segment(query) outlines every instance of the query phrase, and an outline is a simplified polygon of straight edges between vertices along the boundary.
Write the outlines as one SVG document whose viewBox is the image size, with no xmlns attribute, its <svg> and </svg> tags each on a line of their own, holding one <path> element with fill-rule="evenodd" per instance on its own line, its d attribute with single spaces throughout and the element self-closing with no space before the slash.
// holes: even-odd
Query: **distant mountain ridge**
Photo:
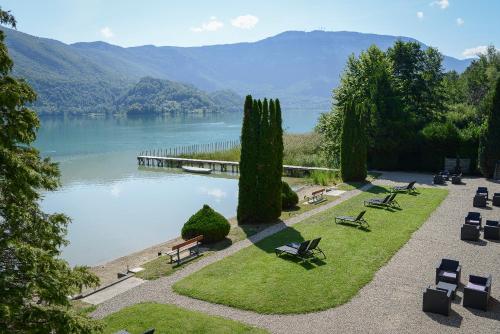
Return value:
<svg viewBox="0 0 500 334">
<path fill-rule="evenodd" d="M 191 84 L 208 92 L 231 89 L 241 96 L 251 93 L 257 97 L 280 97 L 284 106 L 329 108 L 332 89 L 337 86 L 348 56 L 353 53 L 357 54 L 374 44 L 385 50 L 398 39 L 416 41 L 407 37 L 370 34 L 343 31 L 337 32 L 314 31 L 310 32 L 289 31 L 256 42 L 194 47 L 154 46 L 150 45 L 126 48 L 102 42 L 82 42 L 69 45 L 54 40 L 36 37 L 1 27 L 6 31 L 9 50 L 15 62 L 15 74 L 26 78 L 39 91 L 40 101 L 37 106 L 48 112 L 84 112 L 89 109 L 108 110 L 110 105 L 116 105 L 121 96 L 144 76 Z M 445 56 L 443 63 L 445 69 L 462 72 L 471 61 Z"/>
</svg>

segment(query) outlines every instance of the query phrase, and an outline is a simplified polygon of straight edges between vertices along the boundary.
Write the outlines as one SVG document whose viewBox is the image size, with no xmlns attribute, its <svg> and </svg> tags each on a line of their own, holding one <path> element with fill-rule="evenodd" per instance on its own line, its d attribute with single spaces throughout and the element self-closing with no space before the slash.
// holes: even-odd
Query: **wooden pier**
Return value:
<svg viewBox="0 0 500 334">
<path fill-rule="evenodd" d="M 180 168 L 183 166 L 191 166 L 203 168 L 209 168 L 215 171 L 235 173 L 239 173 L 239 162 L 195 159 L 175 157 L 156 156 L 148 155 L 139 155 L 137 158 L 139 166 L 176 168 Z M 287 165 L 283 165 L 283 175 L 293 177 L 302 177 L 308 175 L 313 171 L 334 172 L 338 170 L 329 168 L 317 167 L 293 166 Z"/>
</svg>

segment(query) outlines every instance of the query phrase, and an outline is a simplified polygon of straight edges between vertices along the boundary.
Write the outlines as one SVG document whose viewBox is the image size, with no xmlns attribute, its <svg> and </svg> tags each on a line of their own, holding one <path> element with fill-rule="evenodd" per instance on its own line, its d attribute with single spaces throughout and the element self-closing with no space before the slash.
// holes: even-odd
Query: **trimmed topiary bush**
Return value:
<svg viewBox="0 0 500 334">
<path fill-rule="evenodd" d="M 182 238 L 186 240 L 200 235 L 204 236 L 203 243 L 210 243 L 223 240 L 228 234 L 230 230 L 230 225 L 226 218 L 212 209 L 212 208 L 205 204 L 199 211 L 189 218 L 189 219 L 184 225 L 181 232 Z"/>
<path fill-rule="evenodd" d="M 282 208 L 285 209 L 291 209 L 295 207 L 298 203 L 298 196 L 291 188 L 286 182 L 282 181 L 282 190 L 281 194 L 282 200 Z"/>
</svg>

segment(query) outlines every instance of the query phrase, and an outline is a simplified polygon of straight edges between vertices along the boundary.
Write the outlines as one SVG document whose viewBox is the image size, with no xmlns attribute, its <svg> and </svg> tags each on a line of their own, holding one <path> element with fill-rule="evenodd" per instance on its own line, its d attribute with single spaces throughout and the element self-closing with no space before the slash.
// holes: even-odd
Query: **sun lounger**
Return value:
<svg viewBox="0 0 500 334">
<path fill-rule="evenodd" d="M 408 184 L 409 185 L 403 186 L 396 186 L 392 188 L 392 191 L 395 192 L 402 192 L 415 193 L 416 191 L 415 185 L 416 181 L 413 181 Z"/>
<path fill-rule="evenodd" d="M 387 195 L 386 197 L 382 198 L 374 198 L 364 201 L 364 206 L 371 205 L 379 206 L 383 206 L 387 204 L 391 196 L 392 195 Z"/>
<path fill-rule="evenodd" d="M 275 253 L 278 257 L 279 256 L 283 254 L 286 254 L 297 257 L 302 259 L 306 259 L 308 257 L 312 254 L 308 249 L 310 242 L 311 241 L 303 241 L 305 242 L 301 242 L 298 248 L 292 247 L 288 245 L 280 246 L 282 247 L 275 248 Z"/>
<path fill-rule="evenodd" d="M 365 211 L 361 211 L 358 215 L 359 216 L 339 216 L 335 217 L 335 223 L 337 224 L 342 223 L 340 224 L 347 223 L 351 223 L 359 225 L 361 227 L 368 227 L 369 225 L 368 223 L 363 217 L 366 212 L 366 209 Z"/>
<path fill-rule="evenodd" d="M 307 249 L 311 254 L 312 255 L 320 253 L 322 254 L 325 259 L 326 257 L 326 256 L 323 251 L 318 247 L 319 243 L 321 240 L 321 238 L 316 238 L 311 241 Z M 301 243 L 290 243 L 286 245 L 297 249 L 300 247 Z"/>
</svg>

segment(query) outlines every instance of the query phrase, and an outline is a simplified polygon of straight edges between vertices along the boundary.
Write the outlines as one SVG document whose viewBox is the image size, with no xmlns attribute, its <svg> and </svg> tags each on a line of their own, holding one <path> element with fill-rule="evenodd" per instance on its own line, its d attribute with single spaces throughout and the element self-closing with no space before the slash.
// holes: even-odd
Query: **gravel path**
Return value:
<svg viewBox="0 0 500 334">
<path fill-rule="evenodd" d="M 193 299 L 173 293 L 171 287 L 174 283 L 190 274 L 286 227 L 294 224 L 316 213 L 327 209 L 359 193 L 355 191 L 348 192 L 338 200 L 265 230 L 251 238 L 237 243 L 225 250 L 192 264 L 170 276 L 145 283 L 101 304 L 93 315 L 99 318 L 125 307 L 142 301 L 154 301 L 173 304 L 183 307 L 229 318 L 265 328 L 274 333 L 436 333 L 477 332 L 500 333 L 500 282 L 500 242 L 484 241 L 477 243 L 468 243 L 459 240 L 460 227 L 467 212 L 472 209 L 472 197 L 478 185 L 487 186 L 491 193 L 500 191 L 500 184 L 479 179 L 465 179 L 466 185 L 447 185 L 451 193 L 428 220 L 387 264 L 376 273 L 373 281 L 366 286 L 348 303 L 339 307 L 319 312 L 295 315 L 265 315 Z M 492 299 L 488 313 L 464 308 L 460 305 L 462 294 L 459 290 L 450 318 L 421 312 L 422 292 L 426 286 L 433 283 L 435 266 L 441 257 L 455 258 L 462 263 L 462 281 L 466 282 L 469 274 L 493 274 Z M 430 175 L 401 173 L 385 173 L 375 184 L 390 184 L 415 179 L 422 186 L 429 186 Z M 500 208 L 479 209 L 485 218 L 500 219 Z"/>
</svg>

